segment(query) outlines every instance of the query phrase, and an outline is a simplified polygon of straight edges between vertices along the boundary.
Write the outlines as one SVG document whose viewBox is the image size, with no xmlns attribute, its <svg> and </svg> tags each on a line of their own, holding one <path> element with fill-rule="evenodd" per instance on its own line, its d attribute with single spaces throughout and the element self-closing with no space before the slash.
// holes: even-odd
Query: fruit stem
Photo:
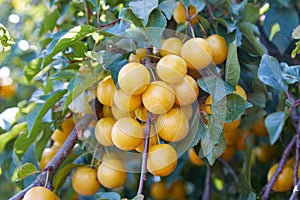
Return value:
<svg viewBox="0 0 300 200">
<path fill-rule="evenodd" d="M 289 155 L 292 150 L 292 149 L 296 143 L 297 138 L 297 134 L 295 134 L 284 151 L 281 158 L 277 168 L 274 174 L 271 179 L 262 190 L 261 194 L 262 200 L 266 200 L 268 199 L 273 186 L 277 178 L 281 172 L 287 159 Z"/>
<path fill-rule="evenodd" d="M 147 161 L 149 145 L 149 141 L 151 129 L 152 119 L 152 113 L 150 112 L 147 113 L 146 126 L 144 132 L 144 147 L 142 157 L 141 175 L 140 176 L 139 186 L 137 194 L 137 196 L 141 195 L 143 191 L 144 184 L 146 180 L 146 175 L 147 171 L 146 167 L 147 165 Z"/>
<path fill-rule="evenodd" d="M 206 173 L 205 182 L 204 194 L 203 195 L 202 200 L 209 200 L 210 198 L 210 188 L 211 172 L 211 166 L 209 165 L 207 165 L 207 169 Z"/>
</svg>

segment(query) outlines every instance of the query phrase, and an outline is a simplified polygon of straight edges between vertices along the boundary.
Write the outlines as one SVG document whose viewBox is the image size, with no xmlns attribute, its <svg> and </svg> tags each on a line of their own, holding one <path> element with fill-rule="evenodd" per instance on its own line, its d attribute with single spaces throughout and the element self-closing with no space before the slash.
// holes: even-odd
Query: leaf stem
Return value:
<svg viewBox="0 0 300 200">
<path fill-rule="evenodd" d="M 297 135 L 294 135 L 292 139 L 289 143 L 285 150 L 284 151 L 281 158 L 277 168 L 274 174 L 271 179 L 266 185 L 263 189 L 261 193 L 261 196 L 262 200 L 266 200 L 268 199 L 273 186 L 277 178 L 281 172 L 287 159 L 289 155 L 292 150 L 292 149 L 296 143 Z"/>
</svg>

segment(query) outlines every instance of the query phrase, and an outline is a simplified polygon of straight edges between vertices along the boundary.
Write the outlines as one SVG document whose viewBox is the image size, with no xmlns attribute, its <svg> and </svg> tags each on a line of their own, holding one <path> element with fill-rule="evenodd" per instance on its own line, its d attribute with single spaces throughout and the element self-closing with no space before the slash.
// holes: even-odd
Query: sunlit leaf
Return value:
<svg viewBox="0 0 300 200">
<path fill-rule="evenodd" d="M 35 165 L 31 163 L 26 163 L 22 165 L 19 170 L 17 176 L 17 181 L 21 181 L 27 177 L 38 172 L 38 171 Z"/>
<path fill-rule="evenodd" d="M 152 1 L 146 0 L 139 0 L 135 1 L 129 2 L 129 7 L 135 15 L 143 21 L 143 25 L 145 26 L 148 22 L 148 19 L 150 14 L 158 5 L 158 0 L 150 0 Z"/>
</svg>

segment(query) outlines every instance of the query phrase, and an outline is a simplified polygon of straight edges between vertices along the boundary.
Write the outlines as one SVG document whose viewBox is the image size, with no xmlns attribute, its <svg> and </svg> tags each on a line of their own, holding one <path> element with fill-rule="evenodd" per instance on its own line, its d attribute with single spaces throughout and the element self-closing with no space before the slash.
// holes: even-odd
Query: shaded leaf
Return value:
<svg viewBox="0 0 300 200">
<path fill-rule="evenodd" d="M 245 21 L 255 24 L 259 18 L 259 7 L 254 5 L 251 3 L 247 3 L 242 11 L 242 21 Z"/>
<path fill-rule="evenodd" d="M 131 9 L 127 8 L 123 8 L 119 13 L 119 18 L 130 23 L 135 25 L 136 26 L 141 28 L 144 27 L 144 26 L 141 19 L 140 19 L 135 15 Z"/>
<path fill-rule="evenodd" d="M 121 200 L 121 199 L 120 195 L 116 192 L 100 192 L 96 194 L 96 200 Z"/>
<path fill-rule="evenodd" d="M 240 78 L 240 65 L 238 59 L 236 42 L 235 41 L 231 43 L 230 44 L 228 50 L 228 54 L 226 62 L 225 81 L 229 84 L 234 87 L 237 85 Z"/>
<path fill-rule="evenodd" d="M 213 101 L 218 101 L 224 97 L 225 96 L 234 92 L 234 89 L 227 83 L 223 81 L 220 77 L 216 76 L 209 76 L 207 77 L 203 77 L 198 79 L 197 82 L 201 89 L 208 93 L 212 95 L 213 99 Z"/>
<path fill-rule="evenodd" d="M 150 14 L 158 5 L 158 0 L 150 0 L 152 1 L 146 0 L 137 0 L 135 1 L 129 2 L 129 7 L 136 16 L 143 21 L 143 25 L 145 26 L 148 22 L 148 19 Z"/>
<path fill-rule="evenodd" d="M 268 55 L 264 55 L 261 60 L 260 65 L 258 71 L 258 78 L 264 83 L 278 90 L 287 91 L 288 87 L 283 78 L 282 75 L 279 63 L 278 62 L 274 57 Z"/>
<path fill-rule="evenodd" d="M 43 59 L 41 58 L 37 58 L 33 60 L 28 63 L 24 68 L 24 73 L 28 81 L 31 81 L 41 70 Z"/>
<path fill-rule="evenodd" d="M 159 7 L 165 15 L 168 20 L 170 20 L 172 17 L 174 11 L 177 5 L 176 1 L 174 0 L 164 0 L 159 3 Z"/>
<path fill-rule="evenodd" d="M 33 111 L 29 113 L 27 119 L 29 136 L 29 138 L 31 134 L 33 134 L 38 130 L 43 118 L 45 115 L 49 110 L 51 108 L 62 98 L 65 93 L 66 95 L 67 90 L 58 90 L 56 91 L 51 93 L 43 97 L 44 98 L 44 102 L 42 103 L 38 103 L 35 107 Z"/>
<path fill-rule="evenodd" d="M 265 124 L 269 134 L 270 143 L 273 145 L 277 140 L 280 136 L 282 131 L 285 124 L 285 122 L 288 116 L 288 113 L 281 111 L 273 113 L 272 113 L 267 116 L 265 120 Z"/>
<path fill-rule="evenodd" d="M 51 12 L 51 13 L 44 17 L 48 18 L 46 19 L 48 20 L 44 20 L 42 23 L 40 32 L 40 36 L 44 33 L 48 31 L 52 31 L 54 28 L 58 19 L 59 19 L 60 15 L 59 11 L 60 10 L 56 9 L 55 10 Z"/>
<path fill-rule="evenodd" d="M 285 81 L 289 84 L 293 84 L 300 81 L 300 65 L 294 66 L 290 66 L 284 65 L 284 66 L 283 70 L 282 75 Z M 281 66 L 283 66 L 282 64 Z"/>
<path fill-rule="evenodd" d="M 253 105 L 243 99 L 240 95 L 236 94 L 230 94 L 225 97 L 223 97 L 220 101 L 214 102 L 211 105 L 211 110 L 213 115 L 219 120 L 223 122 L 230 122 L 235 120 L 241 117 L 241 115 L 246 111 L 244 110 L 252 106 Z"/>
<path fill-rule="evenodd" d="M 298 25 L 299 25 L 299 16 L 296 10 L 289 7 L 287 8 L 281 7 L 271 6 L 267 13 L 265 14 L 266 18 L 264 21 L 264 24 L 263 29 L 270 41 L 272 41 L 278 49 L 279 50 L 282 55 L 288 47 L 292 41 L 292 33 L 294 28 Z"/>
<path fill-rule="evenodd" d="M 53 186 L 55 191 L 59 188 L 65 183 L 66 179 L 71 173 L 73 169 L 78 167 L 82 165 L 76 164 L 71 164 L 73 163 L 65 165 L 61 168 L 60 169 L 55 175 L 53 179 Z"/>
<path fill-rule="evenodd" d="M 211 166 L 212 165 L 213 165 L 216 159 L 221 156 L 224 151 L 226 147 L 225 137 L 224 139 L 223 135 L 220 139 L 220 141 L 213 147 L 212 151 L 210 151 L 206 157 L 206 158 Z"/>
<path fill-rule="evenodd" d="M 258 55 L 262 56 L 267 53 L 267 49 L 265 47 L 260 41 L 259 38 L 254 34 L 259 34 L 259 30 L 258 30 L 257 26 L 249 22 L 242 22 L 241 24 L 240 22 L 238 26 L 243 36 L 253 47 L 253 49 L 251 48 L 252 50 L 256 50 L 255 51 Z"/>
<path fill-rule="evenodd" d="M 38 172 L 38 171 L 35 165 L 31 163 L 26 163 L 22 165 L 19 170 L 17 174 L 17 181 L 21 181 L 27 177 Z"/>
<path fill-rule="evenodd" d="M 36 157 L 37 160 L 40 160 L 43 152 L 53 133 L 52 129 L 51 129 L 47 126 L 45 126 L 45 127 L 40 138 L 37 142 L 35 146 L 34 145 L 34 150 Z"/>
</svg>

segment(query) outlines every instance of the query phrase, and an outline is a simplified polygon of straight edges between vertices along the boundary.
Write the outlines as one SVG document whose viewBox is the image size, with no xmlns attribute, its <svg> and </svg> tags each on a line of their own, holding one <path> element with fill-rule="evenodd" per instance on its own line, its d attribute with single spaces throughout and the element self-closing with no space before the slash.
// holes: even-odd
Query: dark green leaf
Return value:
<svg viewBox="0 0 300 200">
<path fill-rule="evenodd" d="M 266 106 L 266 94 L 263 92 L 256 92 L 254 93 L 248 93 L 247 96 L 247 101 L 248 101 L 254 105 L 261 108 L 265 108 Z"/>
<path fill-rule="evenodd" d="M 22 122 L 22 123 L 17 124 L 13 126 L 11 130 L 7 132 L 0 135 L 0 154 L 1 154 L 6 144 L 10 141 L 16 137 L 21 133 L 25 131 L 26 131 L 27 127 L 27 123 L 26 122 Z"/>
<path fill-rule="evenodd" d="M 73 169 L 78 167 L 82 165 L 76 164 L 71 164 L 73 163 L 69 164 L 68 164 L 61 168 L 59 170 L 55 175 L 53 179 L 53 185 L 55 192 L 59 188 L 65 183 L 66 179 L 71 173 Z"/>
<path fill-rule="evenodd" d="M 213 115 L 219 120 L 223 122 L 230 122 L 235 120 L 241 117 L 241 115 L 246 111 L 244 110 L 252 106 L 253 105 L 243 99 L 240 95 L 236 94 L 230 94 L 225 97 L 223 97 L 220 101 L 214 102 L 211 105 L 211 110 Z"/>
<path fill-rule="evenodd" d="M 234 90 L 228 83 L 227 83 L 223 81 L 220 77 L 216 76 L 210 76 L 206 77 L 198 78 L 197 83 L 201 88 L 201 89 L 208 93 L 212 95 L 213 99 L 213 101 L 218 101 L 224 97 L 225 96 L 235 91 Z"/>
<path fill-rule="evenodd" d="M 115 192 L 100 192 L 96 194 L 96 200 L 121 200 L 121 198 L 119 194 Z"/>
<path fill-rule="evenodd" d="M 159 9 L 155 9 L 151 14 L 150 13 L 149 20 L 145 29 L 146 33 L 147 31 L 147 36 L 149 40 L 152 45 L 159 49 L 161 44 L 162 34 L 167 24 L 167 21 L 165 17 Z"/>
<path fill-rule="evenodd" d="M 240 77 L 240 65 L 238 59 L 236 42 L 235 41 L 229 44 L 228 54 L 226 62 L 225 81 L 229 84 L 234 87 L 238 84 Z"/>
<path fill-rule="evenodd" d="M 177 5 L 176 1 L 174 0 L 163 0 L 163 1 L 159 3 L 159 7 L 165 15 L 168 20 L 170 20 L 172 17 L 174 11 Z"/>
<path fill-rule="evenodd" d="M 254 106 L 246 110 L 244 114 L 241 122 L 239 126 L 241 128 L 247 130 L 251 129 L 256 121 L 261 118 L 267 115 L 267 112 L 261 108 L 257 107 L 258 106 Z"/>
<path fill-rule="evenodd" d="M 62 70 L 64 71 L 60 71 L 54 74 L 50 77 L 50 79 L 55 80 L 69 80 L 73 77 L 75 76 L 76 72 L 75 70 Z"/>
<path fill-rule="evenodd" d="M 35 165 L 31 163 L 26 163 L 22 165 L 19 170 L 17 176 L 17 181 L 21 181 L 27 177 L 38 172 L 38 171 Z"/>
<path fill-rule="evenodd" d="M 287 91 L 288 87 L 283 78 L 279 63 L 278 62 L 275 58 L 268 55 L 264 55 L 262 58 L 258 71 L 258 76 L 261 81 L 267 85 L 268 85 L 278 90 Z"/>
<path fill-rule="evenodd" d="M 44 96 L 44 103 L 41 103 L 37 104 L 34 110 L 28 114 L 27 120 L 28 126 L 29 138 L 31 134 L 35 134 L 36 130 L 39 130 L 39 127 L 45 115 L 49 110 L 51 108 L 60 100 L 67 91 L 65 90 L 58 90 L 46 96 Z"/>
<path fill-rule="evenodd" d="M 37 142 L 34 148 L 34 150 L 36 157 L 37 160 L 40 160 L 43 152 L 53 133 L 52 129 L 49 128 L 49 126 L 46 126 L 43 131 L 42 136 L 40 138 Z"/>
<path fill-rule="evenodd" d="M 158 0 L 154 0 L 150 1 L 146 0 L 139 0 L 135 1 L 129 2 L 129 7 L 136 16 L 143 21 L 143 25 L 145 26 L 148 22 L 148 19 L 150 14 L 158 5 Z"/>
<path fill-rule="evenodd" d="M 220 140 L 213 148 L 208 154 L 206 157 L 206 158 L 211 166 L 212 165 L 213 165 L 216 159 L 220 157 L 224 151 L 226 147 L 225 137 L 224 139 L 223 135 L 220 139 Z"/>
<path fill-rule="evenodd" d="M 11 46 L 15 43 L 13 39 L 10 35 L 7 29 L 0 23 L 0 55 L 7 51 L 11 50 Z"/>
<path fill-rule="evenodd" d="M 254 34 L 259 34 L 259 32 L 257 26 L 249 22 L 241 22 L 243 23 L 239 23 L 239 28 L 242 33 L 243 37 L 250 43 L 258 55 L 262 56 L 267 53 L 267 49 L 265 47 L 260 41 L 259 38 Z M 250 49 L 252 49 L 251 47 Z"/>
<path fill-rule="evenodd" d="M 243 168 L 240 174 L 239 173 L 238 190 L 243 199 L 251 199 L 255 200 L 253 198 L 253 194 L 256 198 L 255 190 L 252 188 L 251 183 L 251 161 L 253 148 L 254 140 L 254 135 L 252 134 L 245 139 L 246 148 L 244 156 L 244 163 Z"/>
<path fill-rule="evenodd" d="M 135 25 L 136 26 L 141 28 L 144 27 L 144 26 L 141 19 L 140 19 L 135 15 L 131 9 L 127 8 L 123 8 L 119 13 L 119 18 L 130 23 Z"/>
<path fill-rule="evenodd" d="M 259 7 L 256 6 L 251 3 L 247 3 L 242 11 L 242 21 L 245 21 L 255 24 L 259 18 Z"/>
<path fill-rule="evenodd" d="M 285 113 L 284 111 L 280 111 L 278 112 L 272 113 L 267 116 L 265 120 L 265 124 L 267 128 L 269 135 L 270 143 L 273 145 L 277 140 L 280 136 L 282 131 L 285 124 L 285 122 L 288 116 L 288 113 Z"/>
<path fill-rule="evenodd" d="M 265 14 L 266 18 L 264 21 L 264 24 L 263 29 L 269 39 L 269 40 L 273 42 L 280 52 L 282 55 L 288 47 L 292 41 L 292 34 L 293 30 L 299 23 L 299 16 L 296 10 L 295 9 L 280 7 L 271 6 L 267 13 Z"/>
<path fill-rule="evenodd" d="M 291 0 L 274 0 L 277 2 L 281 5 L 287 8 L 288 8 Z"/>
</svg>

